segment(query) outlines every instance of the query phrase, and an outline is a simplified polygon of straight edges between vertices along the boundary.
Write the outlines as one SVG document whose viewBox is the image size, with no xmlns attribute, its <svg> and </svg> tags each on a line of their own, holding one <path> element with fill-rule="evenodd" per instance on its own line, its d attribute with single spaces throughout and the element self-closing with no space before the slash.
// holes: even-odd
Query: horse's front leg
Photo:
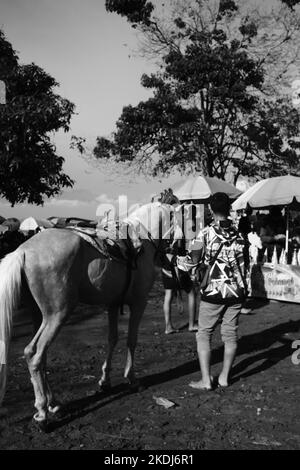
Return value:
<svg viewBox="0 0 300 470">
<path fill-rule="evenodd" d="M 127 346 L 127 356 L 125 368 L 124 376 L 129 382 L 130 388 L 133 390 L 137 390 L 139 387 L 139 382 L 135 375 L 134 366 L 134 355 L 137 342 L 138 332 L 140 322 L 146 306 L 146 300 L 136 301 L 130 305 L 130 315 L 128 331 Z"/>
<path fill-rule="evenodd" d="M 110 375 L 111 367 L 113 352 L 118 341 L 118 318 L 119 306 L 110 306 L 108 309 L 108 348 L 106 360 L 104 362 L 102 368 L 102 373 L 101 377 L 99 381 L 99 385 L 102 390 L 105 391 L 109 390 L 111 388 Z"/>
</svg>

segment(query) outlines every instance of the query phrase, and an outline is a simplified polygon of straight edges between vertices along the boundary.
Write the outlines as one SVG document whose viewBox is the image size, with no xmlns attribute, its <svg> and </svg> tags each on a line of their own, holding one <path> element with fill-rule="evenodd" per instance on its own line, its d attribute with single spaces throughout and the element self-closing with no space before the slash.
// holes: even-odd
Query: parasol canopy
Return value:
<svg viewBox="0 0 300 470">
<path fill-rule="evenodd" d="M 234 186 L 224 181 L 217 178 L 210 177 L 204 176 L 198 176 L 194 177 L 186 178 L 185 182 L 177 187 L 173 188 L 173 192 L 178 198 L 181 202 L 185 201 L 202 202 L 208 202 L 210 197 L 214 194 L 218 192 L 222 192 L 227 194 L 230 199 L 235 199 L 243 193 Z"/>
<path fill-rule="evenodd" d="M 233 210 L 241 210 L 249 206 L 254 209 L 261 209 L 273 206 L 280 206 L 289 205 L 296 201 L 300 204 L 300 177 L 288 175 L 276 177 L 268 178 L 260 181 L 250 188 L 235 201 L 232 206 Z"/>
<path fill-rule="evenodd" d="M 20 226 L 20 230 L 22 231 L 26 231 L 35 230 L 40 227 L 47 228 L 51 228 L 54 226 L 53 225 L 49 220 L 45 219 L 36 219 L 33 217 L 29 217 L 22 221 L 22 222 Z"/>
</svg>

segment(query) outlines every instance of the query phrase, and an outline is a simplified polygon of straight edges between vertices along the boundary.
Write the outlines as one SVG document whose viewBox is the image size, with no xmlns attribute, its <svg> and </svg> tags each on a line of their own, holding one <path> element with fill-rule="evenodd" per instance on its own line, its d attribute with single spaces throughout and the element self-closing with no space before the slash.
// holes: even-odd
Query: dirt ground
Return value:
<svg viewBox="0 0 300 470">
<path fill-rule="evenodd" d="M 33 393 L 23 354 L 24 347 L 29 342 L 31 327 L 25 316 L 17 318 L 11 350 L 8 387 L 0 424 L 0 449 L 136 449 L 157 450 L 234 449 L 300 449 L 300 365 L 294 365 L 291 359 L 293 341 L 300 338 L 300 305 L 274 302 L 255 304 L 252 315 L 241 315 L 239 352 L 234 367 L 231 387 L 224 391 L 199 392 L 188 387 L 189 382 L 200 377 L 196 351 L 195 334 L 187 332 L 186 315 L 179 314 L 174 303 L 174 324 L 181 329 L 179 333 L 165 336 L 162 311 L 163 289 L 158 281 L 151 292 L 148 305 L 142 321 L 136 357 L 136 370 L 145 388 L 137 393 L 130 393 L 123 379 L 128 311 L 120 320 L 120 339 L 114 358 L 112 376 L 113 388 L 110 394 L 100 393 L 97 389 L 100 368 L 105 356 L 107 320 L 106 314 L 97 307 L 80 306 L 53 344 L 48 356 L 50 382 L 65 406 L 64 415 L 52 422 L 48 433 L 40 433 L 32 423 L 33 407 Z M 222 345 L 218 330 L 213 341 L 212 371 L 215 376 L 221 368 Z M 173 401 L 177 406 L 167 409 L 156 404 L 154 397 L 163 397 Z"/>
</svg>

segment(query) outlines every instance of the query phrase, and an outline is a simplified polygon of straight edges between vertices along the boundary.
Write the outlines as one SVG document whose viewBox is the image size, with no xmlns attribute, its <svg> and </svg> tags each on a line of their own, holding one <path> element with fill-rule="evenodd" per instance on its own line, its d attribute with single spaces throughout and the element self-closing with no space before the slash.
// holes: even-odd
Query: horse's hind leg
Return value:
<svg viewBox="0 0 300 470">
<path fill-rule="evenodd" d="M 134 355 L 137 342 L 138 332 L 140 322 L 146 306 L 146 300 L 141 300 L 137 301 L 130 305 L 130 315 L 128 331 L 127 348 L 127 356 L 124 375 L 125 378 L 128 379 L 130 387 L 133 391 L 139 388 L 139 382 L 135 375 L 134 368 Z"/>
<path fill-rule="evenodd" d="M 35 406 L 38 412 L 34 415 L 34 419 L 39 422 L 46 422 L 48 409 L 47 388 L 45 378 L 45 373 L 46 351 L 58 332 L 59 329 L 63 322 L 64 315 L 59 314 L 53 314 L 53 316 L 44 319 L 38 331 L 31 342 L 25 349 L 24 353 L 27 361 L 32 383 L 33 385 L 35 396 Z"/>
<path fill-rule="evenodd" d="M 47 369 L 46 365 L 47 359 L 47 355 L 45 352 L 44 357 L 43 367 L 44 377 L 45 387 L 47 402 L 47 406 L 48 410 L 51 414 L 55 414 L 59 412 L 61 408 L 61 403 L 56 399 L 52 390 L 49 383 L 47 376 Z"/>
<path fill-rule="evenodd" d="M 118 341 L 118 318 L 119 306 L 110 306 L 108 309 L 108 323 L 109 321 L 108 330 L 108 350 L 106 359 L 102 367 L 102 375 L 99 381 L 99 385 L 101 389 L 105 391 L 111 389 L 110 375 L 112 360 L 113 352 Z"/>
<path fill-rule="evenodd" d="M 60 405 L 55 398 L 49 384 L 47 376 L 46 364 L 47 356 L 45 352 L 43 359 L 43 378 L 45 386 L 45 392 L 46 394 L 48 411 L 53 414 L 58 412 L 60 408 Z M 32 314 L 33 328 L 33 338 L 37 333 L 42 323 L 42 314 L 35 302 L 32 302 L 31 310 Z M 35 341 L 33 344 L 29 344 L 26 349 L 27 353 L 31 354 L 30 351 L 34 350 L 35 346 L 34 347 Z"/>
</svg>

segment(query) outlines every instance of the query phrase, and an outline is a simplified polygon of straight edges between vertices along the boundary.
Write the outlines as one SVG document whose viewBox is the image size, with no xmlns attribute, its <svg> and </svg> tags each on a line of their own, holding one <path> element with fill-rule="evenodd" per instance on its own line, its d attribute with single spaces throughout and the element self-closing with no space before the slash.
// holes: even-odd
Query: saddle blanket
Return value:
<svg viewBox="0 0 300 470">
<path fill-rule="evenodd" d="M 123 223 L 114 222 L 109 224 L 109 226 L 93 228 L 77 227 L 70 227 L 71 230 L 92 246 L 105 257 L 113 259 L 118 261 L 132 264 L 141 250 L 142 243 L 133 226 Z"/>
</svg>

